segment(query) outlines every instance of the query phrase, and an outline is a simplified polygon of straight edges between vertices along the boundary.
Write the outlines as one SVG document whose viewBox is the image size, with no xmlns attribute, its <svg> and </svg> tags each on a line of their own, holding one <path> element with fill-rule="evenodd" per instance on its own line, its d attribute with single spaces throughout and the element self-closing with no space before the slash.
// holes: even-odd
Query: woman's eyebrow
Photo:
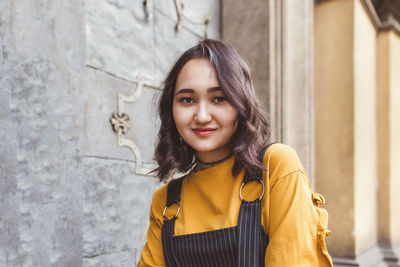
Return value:
<svg viewBox="0 0 400 267">
<path fill-rule="evenodd" d="M 208 94 L 209 93 L 217 91 L 221 91 L 222 90 L 220 86 L 216 86 L 218 87 L 212 87 L 208 89 L 207 90 Z"/>
<path fill-rule="evenodd" d="M 195 93 L 195 90 L 187 88 L 182 88 L 184 89 L 180 89 L 174 94 L 177 95 L 185 93 L 193 93 L 191 94 Z M 220 91 L 222 90 L 221 87 L 217 86 L 216 87 L 212 87 L 207 89 L 207 93 L 211 93 L 216 91 Z"/>
<path fill-rule="evenodd" d="M 186 88 L 182 89 L 178 90 L 178 91 L 175 95 L 186 93 L 194 93 L 194 90 L 193 89 L 189 89 Z"/>
</svg>

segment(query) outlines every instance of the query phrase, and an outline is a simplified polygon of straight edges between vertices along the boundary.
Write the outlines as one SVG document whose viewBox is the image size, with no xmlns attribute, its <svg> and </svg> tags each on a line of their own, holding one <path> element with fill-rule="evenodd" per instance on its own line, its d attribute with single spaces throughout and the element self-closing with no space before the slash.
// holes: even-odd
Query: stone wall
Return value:
<svg viewBox="0 0 400 267">
<path fill-rule="evenodd" d="M 65 1 L 10 1 L 1 1 L 0 6 L 1 63 L 0 68 L 1 130 L 0 161 L 1 167 L 0 192 L 0 266 L 80 266 L 82 250 L 82 215 L 83 195 L 82 184 L 84 169 L 82 162 L 84 143 L 84 115 L 86 96 L 83 86 L 85 53 L 84 14 L 83 0 Z"/>
<path fill-rule="evenodd" d="M 140 151 L 143 167 L 153 167 L 152 156 L 157 125 L 155 106 L 160 84 L 171 64 L 179 54 L 206 35 L 220 40 L 219 1 L 185 1 L 163 0 L 132 1 L 124 0 L 83 1 L 79 0 L 65 1 L 34 0 L 30 1 L 0 1 L 0 116 L 2 125 L 0 131 L 0 266 L 135 266 L 146 237 L 149 207 L 153 190 L 160 185 L 156 178 L 137 172 L 137 159 L 130 149 L 118 146 L 117 136 L 112 130 L 109 120 L 112 114 L 118 110 L 117 97 L 119 92 L 129 95 L 136 92 L 139 80 L 146 80 L 141 97 L 133 103 L 125 103 L 124 110 L 131 118 L 131 128 L 125 137 L 135 142 Z M 196 21 L 208 17 L 208 25 Z M 175 2 L 184 4 L 178 13 Z M 178 24 L 178 14 L 183 16 Z"/>
</svg>

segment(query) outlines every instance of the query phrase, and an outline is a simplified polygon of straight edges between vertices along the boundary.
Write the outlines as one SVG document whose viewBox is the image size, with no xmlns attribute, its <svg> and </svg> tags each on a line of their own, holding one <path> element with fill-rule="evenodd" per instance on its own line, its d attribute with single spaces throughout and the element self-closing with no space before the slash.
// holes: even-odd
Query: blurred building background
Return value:
<svg viewBox="0 0 400 267">
<path fill-rule="evenodd" d="M 156 105 L 162 81 L 171 65 L 184 50 L 196 44 L 200 38 L 209 37 L 228 42 L 248 61 L 252 69 L 257 93 L 272 122 L 273 140 L 289 144 L 295 148 L 308 172 L 314 190 L 323 194 L 327 201 L 325 208 L 329 211 L 331 235 L 326 240 L 336 266 L 396 266 L 400 254 L 400 171 L 400 0 L 331 0 L 327 1 L 267 0 L 240 1 L 236 0 L 57 0 L 3 0 L 0 5 L 0 266 L 135 266 L 145 240 L 152 193 L 160 184 L 155 177 L 145 174 L 155 166 L 152 159 L 158 124 Z"/>
</svg>

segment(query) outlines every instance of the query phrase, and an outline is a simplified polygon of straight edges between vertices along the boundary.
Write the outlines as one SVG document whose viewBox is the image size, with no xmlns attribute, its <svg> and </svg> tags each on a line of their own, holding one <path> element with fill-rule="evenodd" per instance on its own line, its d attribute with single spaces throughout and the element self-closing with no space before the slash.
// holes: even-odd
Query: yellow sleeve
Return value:
<svg viewBox="0 0 400 267">
<path fill-rule="evenodd" d="M 163 224 L 162 212 L 164 208 L 166 200 L 166 186 L 162 186 L 162 187 L 156 190 L 153 195 L 152 202 L 150 210 L 150 223 L 147 234 L 147 240 L 142 252 L 139 262 L 137 266 L 140 267 L 148 267 L 165 266 L 162 244 L 161 231 Z"/>
<path fill-rule="evenodd" d="M 327 219 L 327 213 L 319 214 L 325 210 L 314 206 L 313 198 L 316 194 L 312 193 L 309 181 L 304 171 L 300 170 L 296 170 L 276 179 L 270 188 L 269 215 L 268 232 L 270 240 L 266 252 L 265 261 L 265 265 L 269 267 L 294 266 L 298 267 L 327 266 L 333 266 L 331 259 L 326 249 L 324 238 L 326 234 Z M 326 216 L 321 219 L 320 216 Z"/>
</svg>

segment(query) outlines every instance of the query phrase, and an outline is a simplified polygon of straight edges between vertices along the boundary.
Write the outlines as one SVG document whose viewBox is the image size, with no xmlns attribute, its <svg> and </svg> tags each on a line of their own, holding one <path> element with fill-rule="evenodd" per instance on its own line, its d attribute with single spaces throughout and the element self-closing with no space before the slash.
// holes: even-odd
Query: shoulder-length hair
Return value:
<svg viewBox="0 0 400 267">
<path fill-rule="evenodd" d="M 154 170 L 161 181 L 166 179 L 174 172 L 186 173 L 196 164 L 195 155 L 196 151 L 181 139 L 174 121 L 172 109 L 176 83 L 179 72 L 188 61 L 195 58 L 205 58 L 209 60 L 216 72 L 218 82 L 225 97 L 238 112 L 238 127 L 230 141 L 235 159 L 232 171 L 233 176 L 237 176 L 243 168 L 252 175 L 259 170 L 265 170 L 259 155 L 269 142 L 270 130 L 269 123 L 262 111 L 256 97 L 248 65 L 233 48 L 219 41 L 209 39 L 205 39 L 183 53 L 170 70 L 164 82 L 162 94 L 159 103 L 158 111 L 161 121 L 161 125 L 158 135 L 158 141 L 155 152 L 155 159 L 160 166 Z"/>
</svg>

